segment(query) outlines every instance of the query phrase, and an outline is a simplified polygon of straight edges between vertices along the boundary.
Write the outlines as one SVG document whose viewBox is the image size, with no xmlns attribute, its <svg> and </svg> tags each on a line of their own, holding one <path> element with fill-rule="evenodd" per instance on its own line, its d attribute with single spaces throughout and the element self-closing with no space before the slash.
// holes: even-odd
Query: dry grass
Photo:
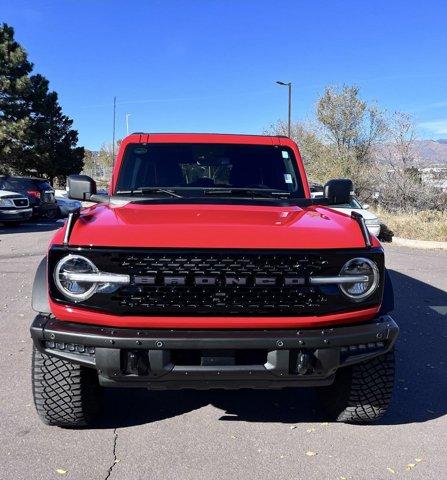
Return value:
<svg viewBox="0 0 447 480">
<path fill-rule="evenodd" d="M 432 211 L 422 211 L 414 213 L 390 213 L 379 209 L 376 213 L 383 223 L 385 223 L 393 232 L 395 236 L 412 239 L 438 241 L 447 241 L 447 211 L 442 212 Z"/>
</svg>

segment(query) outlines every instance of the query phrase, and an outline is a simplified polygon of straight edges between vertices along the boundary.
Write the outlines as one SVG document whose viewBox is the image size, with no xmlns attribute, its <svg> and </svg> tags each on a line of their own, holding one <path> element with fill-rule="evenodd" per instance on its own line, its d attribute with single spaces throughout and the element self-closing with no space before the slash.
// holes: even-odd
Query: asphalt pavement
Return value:
<svg viewBox="0 0 447 480">
<path fill-rule="evenodd" d="M 102 419 L 95 428 L 72 430 L 46 426 L 38 419 L 33 406 L 30 377 L 31 345 L 29 328 L 33 315 L 30 305 L 32 282 L 37 265 L 47 249 L 48 240 L 61 223 L 42 221 L 16 228 L 0 227 L 0 478 L 5 479 L 195 479 L 350 479 L 445 479 L 447 473 L 447 252 L 414 250 L 403 247 L 386 246 L 387 264 L 393 279 L 396 298 L 395 317 L 402 329 L 397 345 L 397 375 L 395 392 L 390 412 L 377 425 L 361 426 L 326 423 L 318 415 L 314 393 L 311 389 L 275 391 L 203 391 L 151 392 L 144 390 L 107 390 L 105 411 Z"/>
</svg>

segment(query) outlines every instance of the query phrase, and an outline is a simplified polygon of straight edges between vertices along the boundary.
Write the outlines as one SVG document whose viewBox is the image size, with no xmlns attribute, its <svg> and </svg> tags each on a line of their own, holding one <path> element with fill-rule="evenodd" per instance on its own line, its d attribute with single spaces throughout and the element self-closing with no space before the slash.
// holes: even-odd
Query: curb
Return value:
<svg viewBox="0 0 447 480">
<path fill-rule="evenodd" d="M 436 249 L 443 250 L 447 251 L 447 242 L 437 241 L 429 241 L 408 239 L 394 236 L 391 243 L 395 245 L 423 249 Z"/>
</svg>

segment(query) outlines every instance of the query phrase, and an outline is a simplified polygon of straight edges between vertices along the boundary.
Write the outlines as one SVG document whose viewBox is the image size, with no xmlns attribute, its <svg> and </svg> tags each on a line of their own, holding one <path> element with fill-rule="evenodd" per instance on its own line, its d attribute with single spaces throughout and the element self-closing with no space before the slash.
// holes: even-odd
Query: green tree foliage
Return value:
<svg viewBox="0 0 447 480">
<path fill-rule="evenodd" d="M 23 143 L 25 139 L 29 120 L 27 104 L 25 98 L 30 87 L 29 73 L 32 69 L 32 64 L 28 61 L 26 52 L 14 39 L 14 30 L 6 24 L 1 24 L 0 29 L 0 171 L 7 172 L 15 159 L 23 149 Z"/>
<path fill-rule="evenodd" d="M 47 79 L 40 75 L 30 76 L 31 84 L 28 100 L 30 119 L 27 138 L 27 148 L 17 165 L 19 172 L 29 174 L 34 172 L 41 176 L 46 176 L 51 182 L 58 176 L 62 181 L 68 174 L 81 172 L 83 165 L 84 147 L 76 147 L 78 137 L 77 132 L 71 128 L 73 121 L 64 114 L 58 102 L 57 92 L 49 91 Z"/>
<path fill-rule="evenodd" d="M 77 131 L 72 128 L 73 121 L 63 113 L 58 101 L 57 93 L 49 90 L 49 81 L 40 74 L 29 76 L 33 66 L 27 61 L 26 52 L 14 40 L 14 30 L 5 24 L 0 29 L 0 164 L 2 170 L 19 174 L 44 176 L 52 182 L 58 177 L 63 184 L 67 175 L 80 172 L 83 166 L 84 148 L 76 146 L 78 139 Z"/>
</svg>

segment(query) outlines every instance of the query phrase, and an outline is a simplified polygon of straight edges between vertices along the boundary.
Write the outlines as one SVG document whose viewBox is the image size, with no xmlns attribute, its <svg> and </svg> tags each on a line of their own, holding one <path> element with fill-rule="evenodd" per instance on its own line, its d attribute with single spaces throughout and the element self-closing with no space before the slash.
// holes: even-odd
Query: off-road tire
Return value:
<svg viewBox="0 0 447 480">
<path fill-rule="evenodd" d="M 65 361 L 42 353 L 33 346 L 32 361 L 32 385 L 34 401 L 37 412 L 44 423 L 64 427 L 82 427 L 91 424 L 97 417 L 100 409 L 102 397 L 102 390 L 98 383 L 97 375 L 95 370 Z"/>
<path fill-rule="evenodd" d="M 385 414 L 389 405 L 392 395 L 394 380 L 395 364 L 394 350 L 371 360 L 348 367 L 341 368 L 337 373 L 335 381 L 331 386 L 317 389 L 321 405 L 330 420 L 349 423 L 370 423 L 377 420 Z"/>
</svg>

